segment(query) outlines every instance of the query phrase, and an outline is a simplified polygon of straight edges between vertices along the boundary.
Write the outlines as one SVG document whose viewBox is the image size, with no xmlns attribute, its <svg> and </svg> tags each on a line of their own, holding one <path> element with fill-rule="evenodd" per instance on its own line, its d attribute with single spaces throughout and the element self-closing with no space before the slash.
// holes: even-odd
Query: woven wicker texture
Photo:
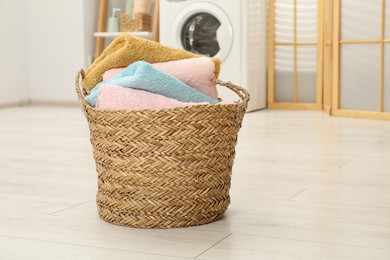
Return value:
<svg viewBox="0 0 390 260">
<path fill-rule="evenodd" d="M 206 105 L 162 110 L 114 111 L 98 110 L 88 105 L 84 98 L 85 93 L 80 88 L 79 79 L 83 74 L 82 70 L 76 77 L 76 88 L 83 112 L 89 124 L 91 141 L 98 174 L 97 208 L 101 218 L 109 222 L 121 225 L 146 228 L 166 228 L 191 226 L 209 223 L 221 218 L 230 203 L 229 191 L 237 137 L 249 98 L 247 91 L 230 83 L 216 82 L 229 88 L 238 94 L 241 100 L 233 104 Z"/>
<path fill-rule="evenodd" d="M 139 13 L 135 13 L 133 19 L 129 19 L 127 14 L 122 12 L 121 17 L 120 30 L 123 32 L 133 32 L 146 31 L 150 32 L 151 30 L 151 16 L 147 14 Z"/>
</svg>

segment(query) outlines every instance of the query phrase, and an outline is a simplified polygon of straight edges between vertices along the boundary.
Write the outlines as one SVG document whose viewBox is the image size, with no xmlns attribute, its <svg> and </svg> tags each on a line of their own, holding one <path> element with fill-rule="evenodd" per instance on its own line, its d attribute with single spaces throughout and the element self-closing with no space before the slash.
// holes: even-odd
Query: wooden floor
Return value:
<svg viewBox="0 0 390 260">
<path fill-rule="evenodd" d="M 138 259 L 147 260 L 202 259 L 206 260 L 249 259 L 317 259 L 390 260 L 390 122 L 330 117 L 321 112 L 289 111 L 262 111 L 247 114 L 240 136 L 232 179 L 231 197 L 232 203 L 223 219 L 215 223 L 196 227 L 165 230 L 148 230 L 120 227 L 100 220 L 95 209 L 96 176 L 86 121 L 79 108 L 27 107 L 0 109 L 0 259 Z"/>
</svg>

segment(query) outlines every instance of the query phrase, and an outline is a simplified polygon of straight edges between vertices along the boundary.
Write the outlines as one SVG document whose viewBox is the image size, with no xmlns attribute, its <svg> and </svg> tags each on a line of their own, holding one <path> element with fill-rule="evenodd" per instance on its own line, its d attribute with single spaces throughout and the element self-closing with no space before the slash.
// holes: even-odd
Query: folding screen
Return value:
<svg viewBox="0 0 390 260">
<path fill-rule="evenodd" d="M 322 1 L 318 0 L 269 0 L 269 42 L 268 107 L 273 108 L 322 109 L 322 55 L 323 51 L 322 32 Z"/>
<path fill-rule="evenodd" d="M 334 2 L 334 26 L 337 31 L 334 35 L 333 42 L 333 69 L 332 114 L 342 116 L 347 116 L 386 119 L 390 119 L 390 23 L 390 0 L 339 0 Z"/>
</svg>

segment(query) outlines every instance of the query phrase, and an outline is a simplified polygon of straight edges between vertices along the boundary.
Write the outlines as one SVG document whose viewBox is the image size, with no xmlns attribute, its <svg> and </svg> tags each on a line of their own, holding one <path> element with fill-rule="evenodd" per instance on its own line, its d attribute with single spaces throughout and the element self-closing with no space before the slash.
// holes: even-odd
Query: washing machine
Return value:
<svg viewBox="0 0 390 260">
<path fill-rule="evenodd" d="M 266 108 L 266 0 L 160 0 L 160 42 L 166 45 L 187 50 L 195 53 L 213 57 L 218 57 L 222 60 L 220 79 L 226 81 L 230 81 L 247 89 L 251 95 L 248 111 Z M 225 100 L 237 99 L 234 93 L 222 87 L 218 89 L 221 98 Z"/>
</svg>

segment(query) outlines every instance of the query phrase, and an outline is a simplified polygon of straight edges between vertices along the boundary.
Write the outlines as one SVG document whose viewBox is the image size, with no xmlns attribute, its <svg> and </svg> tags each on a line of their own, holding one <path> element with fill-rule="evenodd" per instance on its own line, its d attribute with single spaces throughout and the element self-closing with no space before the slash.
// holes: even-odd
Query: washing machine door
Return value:
<svg viewBox="0 0 390 260">
<path fill-rule="evenodd" d="M 208 2 L 199 2 L 190 4 L 184 8 L 177 14 L 172 30 L 173 43 L 174 41 L 177 46 L 194 53 L 212 57 L 217 56 L 223 61 L 227 58 L 231 50 L 233 42 L 233 29 L 230 20 L 224 11 L 220 7 Z"/>
</svg>

